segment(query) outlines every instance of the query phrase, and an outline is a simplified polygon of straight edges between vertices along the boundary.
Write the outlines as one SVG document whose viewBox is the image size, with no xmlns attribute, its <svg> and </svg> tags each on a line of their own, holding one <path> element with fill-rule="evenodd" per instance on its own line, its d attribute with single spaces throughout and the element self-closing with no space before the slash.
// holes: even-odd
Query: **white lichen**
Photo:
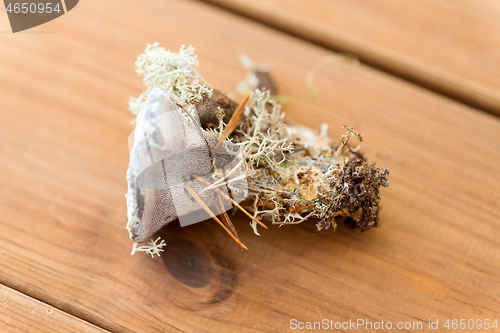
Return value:
<svg viewBox="0 0 500 333">
<path fill-rule="evenodd" d="M 282 162 L 286 161 L 286 155 L 293 153 L 293 145 L 291 141 L 282 135 L 284 124 L 283 118 L 285 114 L 281 112 L 281 105 L 277 103 L 269 97 L 269 92 L 265 91 L 255 90 L 245 110 L 245 115 L 249 120 L 248 128 L 243 133 L 243 140 L 236 144 L 240 145 L 241 154 L 246 163 L 247 171 L 253 171 L 259 166 L 264 166 L 268 168 L 279 167 Z"/>
<path fill-rule="evenodd" d="M 160 256 L 160 253 L 164 251 L 163 247 L 167 245 L 163 239 L 162 241 L 160 236 L 156 240 L 152 240 L 146 245 L 138 247 L 138 243 L 134 242 L 133 248 L 131 254 L 132 255 L 133 255 L 138 252 L 145 252 L 149 254 L 150 254 L 153 259 L 155 254 L 159 256 Z"/>
<path fill-rule="evenodd" d="M 153 88 L 157 87 L 168 93 L 174 102 L 181 106 L 188 106 L 196 101 L 200 101 L 205 97 L 211 97 L 213 90 L 205 85 L 198 73 L 192 68 L 199 65 L 197 58 L 194 54 L 194 47 L 190 46 L 185 49 L 183 44 L 177 53 L 171 52 L 162 47 L 157 42 L 151 45 L 148 44 L 143 54 L 139 55 L 136 62 L 136 72 L 144 77 L 143 79 L 146 89 L 139 97 L 135 98 L 131 97 L 129 101 L 129 110 L 136 116 L 139 114 L 142 103 L 146 99 Z"/>
</svg>

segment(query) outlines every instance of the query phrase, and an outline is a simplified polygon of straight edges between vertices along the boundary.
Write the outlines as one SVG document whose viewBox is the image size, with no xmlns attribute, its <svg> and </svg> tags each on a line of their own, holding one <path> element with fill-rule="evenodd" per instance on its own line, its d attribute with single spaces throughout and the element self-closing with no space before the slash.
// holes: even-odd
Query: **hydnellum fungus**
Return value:
<svg viewBox="0 0 500 333">
<path fill-rule="evenodd" d="M 369 165 L 358 151 L 363 136 L 350 127 L 343 126 L 346 130 L 339 143 L 334 143 L 327 135 L 327 125 L 322 125 L 319 134 L 305 127 L 284 125 L 284 115 L 272 84 L 267 67 L 253 63 L 246 55 L 240 58 L 250 73 L 238 88 L 249 93 L 240 106 L 221 92 L 208 85 L 193 67 L 198 65 L 193 47 L 181 48 L 178 53 L 169 52 L 155 44 L 147 46 L 136 62 L 137 72 L 143 75 L 147 89 L 137 98 L 131 98 L 129 110 L 137 116 L 127 177 L 128 183 L 127 203 L 128 229 L 134 244 L 132 254 L 142 250 L 153 256 L 160 253 L 166 244 L 158 238 L 141 247 L 136 245 L 148 241 L 161 227 L 178 218 L 183 226 L 213 217 L 241 247 L 245 248 L 226 212 L 234 206 L 248 216 L 255 234 L 259 235 L 258 225 L 267 228 L 263 222 L 267 220 L 277 225 L 296 224 L 315 218 L 318 231 L 332 231 L 337 227 L 336 219 L 342 218 L 349 227 L 366 230 L 377 226 L 380 203 L 379 186 L 388 187 L 388 170 Z M 349 141 L 352 135 L 359 144 L 354 148 Z"/>
</svg>

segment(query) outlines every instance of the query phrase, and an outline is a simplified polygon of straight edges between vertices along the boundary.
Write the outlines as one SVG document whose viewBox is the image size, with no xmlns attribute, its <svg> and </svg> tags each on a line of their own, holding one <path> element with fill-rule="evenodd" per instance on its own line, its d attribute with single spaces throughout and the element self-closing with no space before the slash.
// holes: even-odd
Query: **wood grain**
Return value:
<svg viewBox="0 0 500 333">
<path fill-rule="evenodd" d="M 60 332 L 64 333 L 69 332 L 95 333 L 102 332 L 108 332 L 72 316 L 49 305 L 45 304 L 0 284 L 0 330 L 2 333 L 17 332 L 27 332 L 31 333 L 40 332 Z"/>
<path fill-rule="evenodd" d="M 497 61 L 500 55 L 499 41 L 500 35 L 500 7 L 496 0 L 478 1 L 469 0 L 451 1 L 427 0 L 419 1 L 369 0 L 342 1 L 320 0 L 316 1 L 262 0 L 249 1 L 241 0 L 205 0 L 234 12 L 338 52 L 346 52 L 358 56 L 361 61 L 468 104 L 500 116 L 500 67 Z"/>
<path fill-rule="evenodd" d="M 391 186 L 382 192 L 381 228 L 362 233 L 340 227 L 335 234 L 316 235 L 313 224 L 261 230 L 261 238 L 254 235 L 244 215 L 234 219 L 238 234 L 250 251 L 243 251 L 215 222 L 209 221 L 182 228 L 175 223 L 160 231 L 168 243 L 164 257 L 153 259 L 144 254 L 129 256 L 132 244 L 127 235 L 125 198 L 128 157 L 127 141 L 133 117 L 126 111 L 129 95 L 137 96 L 143 89 L 132 64 L 147 44 L 156 41 L 174 51 L 182 44 L 194 44 L 201 63 L 199 69 L 206 80 L 223 91 L 234 92 L 236 83 L 245 78 L 245 71 L 237 61 L 237 53 L 244 52 L 256 60 L 271 64 L 277 87 L 283 95 L 305 95 L 304 77 L 315 64 L 329 54 L 323 49 L 198 2 L 173 1 L 121 2 L 84 0 L 68 14 L 28 33 L 0 35 L 0 95 L 0 283 L 77 317 L 114 332 L 288 332 L 291 318 L 303 321 L 366 319 L 373 321 L 422 321 L 451 318 L 500 318 L 500 215 L 499 211 L 500 119 L 368 67 L 341 63 L 327 67 L 317 76 L 318 98 L 285 106 L 291 120 L 313 127 L 328 122 L 331 136 L 340 139 L 342 124 L 350 125 L 365 134 L 363 151 L 371 162 L 390 169 Z"/>
</svg>

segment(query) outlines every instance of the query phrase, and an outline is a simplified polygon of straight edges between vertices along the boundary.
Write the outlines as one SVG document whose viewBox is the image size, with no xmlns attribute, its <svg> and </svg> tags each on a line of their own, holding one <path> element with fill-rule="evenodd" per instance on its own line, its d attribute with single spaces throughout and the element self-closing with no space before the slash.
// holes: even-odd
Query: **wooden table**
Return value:
<svg viewBox="0 0 500 333">
<path fill-rule="evenodd" d="M 127 140 L 133 116 L 126 110 L 129 96 L 137 96 L 142 90 L 141 80 L 134 71 L 134 61 L 148 43 L 158 42 L 168 49 L 177 50 L 181 44 L 195 45 L 204 79 L 230 94 L 247 73 L 237 60 L 238 53 L 245 53 L 255 60 L 270 64 L 281 95 L 306 95 L 304 79 L 309 70 L 332 51 L 311 37 L 289 35 L 292 28 L 277 30 L 267 25 L 275 14 L 284 15 L 274 7 L 265 20 L 256 20 L 254 9 L 233 4 L 183 1 L 108 1 L 86 0 L 62 17 L 26 32 L 8 33 L 10 28 L 4 11 L 0 18 L 0 283 L 0 332 L 288 332 L 293 318 L 302 323 L 326 320 L 341 323 L 362 319 L 373 322 L 422 323 L 425 332 L 429 321 L 439 320 L 439 332 L 457 331 L 443 328 L 447 319 L 500 319 L 500 119 L 480 109 L 495 113 L 495 96 L 500 92 L 498 61 L 485 63 L 457 50 L 460 60 L 454 59 L 443 41 L 422 44 L 423 35 L 408 34 L 405 49 L 385 45 L 383 33 L 399 26 L 374 24 L 383 34 L 370 42 L 398 57 L 411 57 L 448 75 L 471 96 L 493 100 L 492 108 L 467 100 L 445 92 L 438 79 L 433 86 L 386 69 L 391 65 L 337 63 L 324 68 L 315 80 L 321 94 L 315 99 L 286 105 L 285 110 L 291 120 L 317 129 L 322 122 L 330 125 L 329 135 L 340 140 L 341 124 L 352 125 L 365 135 L 363 150 L 369 161 L 390 169 L 390 187 L 382 190 L 381 227 L 362 233 L 340 226 L 335 234 L 317 235 L 313 223 L 279 228 L 272 226 L 255 237 L 245 217 L 235 218 L 235 225 L 249 252 L 239 248 L 215 222 L 209 221 L 182 228 L 175 222 L 159 232 L 169 243 L 162 257 L 153 259 L 142 253 L 130 257 L 131 243 L 126 230 L 125 175 L 128 162 Z M 467 5 L 489 14 L 479 18 L 492 23 L 499 8 L 494 1 Z M 483 40 L 466 39 L 467 50 L 483 44 L 485 58 L 498 56 L 498 44 L 486 47 Z M 358 1 L 347 13 L 376 21 L 369 6 Z M 449 20 L 459 22 L 464 0 L 451 6 L 457 10 L 447 11 Z M 435 32 L 445 28 L 462 37 L 459 27 L 435 20 Z M 416 33 L 429 29 L 418 15 L 413 22 Z M 296 14 L 313 21 L 318 11 L 299 10 Z M 377 1 L 379 7 L 394 11 L 395 1 Z M 365 60 L 371 49 L 361 47 L 360 54 L 343 48 Z M 349 35 L 361 31 L 354 21 Z M 416 69 L 403 61 L 398 68 Z M 365 331 L 343 327 L 342 332 Z M 436 1 L 426 1 L 422 6 L 436 5 Z"/>
</svg>

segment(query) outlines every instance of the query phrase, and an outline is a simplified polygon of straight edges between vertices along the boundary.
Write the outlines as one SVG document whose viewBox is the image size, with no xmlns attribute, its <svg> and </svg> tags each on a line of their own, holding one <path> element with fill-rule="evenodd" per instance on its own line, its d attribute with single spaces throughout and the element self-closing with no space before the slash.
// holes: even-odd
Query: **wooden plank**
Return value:
<svg viewBox="0 0 500 333">
<path fill-rule="evenodd" d="M 496 0 L 474 1 L 469 0 L 451 1 L 426 0 L 420 1 L 378 0 L 333 1 L 327 0 L 314 1 L 264 0 L 247 1 L 242 0 L 205 0 L 207 1 L 268 25 L 335 51 L 354 54 L 366 63 L 463 102 L 499 116 L 500 112 L 500 66 L 495 62 L 499 55 L 500 19 L 500 9 Z"/>
<path fill-rule="evenodd" d="M 0 284 L 0 331 L 4 333 L 15 332 L 27 332 L 31 333 L 40 332 L 81 332 L 87 333 L 108 332 L 87 322 L 81 320 L 57 309 Z"/>
<path fill-rule="evenodd" d="M 147 44 L 156 41 L 174 51 L 181 43 L 195 45 L 201 62 L 199 70 L 212 85 L 229 92 L 247 74 L 235 58 L 243 51 L 258 61 L 272 64 L 276 83 L 283 95 L 305 95 L 304 76 L 329 52 L 202 3 L 178 1 L 120 2 L 89 0 L 81 2 L 69 14 L 33 30 L 54 32 L 1 35 L 0 115 L 0 282 L 87 321 L 114 332 L 236 332 L 256 331 L 283 332 L 290 328 L 290 319 L 347 321 L 361 319 L 397 322 L 461 318 L 499 318 L 500 217 L 498 212 L 500 153 L 498 147 L 500 120 L 363 65 L 356 67 L 345 62 L 327 67 L 315 78 L 321 93 L 317 99 L 286 105 L 289 118 L 315 128 L 326 121 L 333 137 L 340 138 L 342 124 L 352 125 L 366 135 L 363 150 L 371 160 L 391 170 L 391 186 L 383 191 L 382 227 L 363 233 L 340 228 L 335 234 L 316 235 L 313 224 L 270 229 L 255 237 L 245 217 L 235 218 L 235 227 L 249 251 L 241 250 L 215 222 L 206 222 L 183 228 L 172 224 L 160 233 L 169 241 L 163 259 L 152 259 L 144 254 L 130 257 L 131 244 L 126 231 L 125 176 L 128 160 L 127 140 L 132 116 L 126 111 L 128 95 L 137 96 L 143 88 L 132 64 Z M 392 152 L 389 158 L 376 157 Z"/>
</svg>

